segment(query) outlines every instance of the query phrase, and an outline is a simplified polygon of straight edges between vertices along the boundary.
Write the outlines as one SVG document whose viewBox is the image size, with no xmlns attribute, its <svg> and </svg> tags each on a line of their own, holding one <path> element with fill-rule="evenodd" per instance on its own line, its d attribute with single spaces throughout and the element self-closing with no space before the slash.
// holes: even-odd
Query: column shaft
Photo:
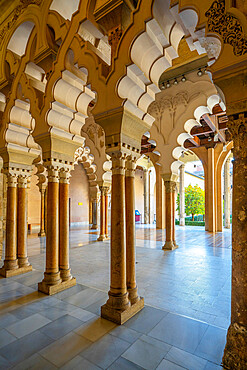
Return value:
<svg viewBox="0 0 247 370">
<path fill-rule="evenodd" d="M 208 220 L 207 225 L 208 223 L 208 230 L 206 231 L 214 232 L 216 231 L 215 224 L 216 224 L 215 219 L 215 171 L 214 150 L 213 148 L 209 148 L 208 151 L 208 167 L 207 180 L 207 184 L 205 184 L 207 188 L 208 189 L 204 189 L 207 191 L 207 212 L 208 212 L 207 216 Z"/>
<path fill-rule="evenodd" d="M 148 170 L 146 169 L 143 170 L 144 189 L 144 224 L 148 224 L 149 222 L 149 187 L 149 179 Z"/>
<path fill-rule="evenodd" d="M 6 244 L 5 251 L 4 270 L 12 270 L 18 268 L 17 259 L 17 237 L 16 239 L 17 233 L 17 180 L 16 176 L 11 176 L 13 175 L 8 174 L 7 200 L 6 223 Z"/>
<path fill-rule="evenodd" d="M 169 249 L 167 250 L 172 250 L 178 247 L 174 244 L 173 240 L 175 240 L 175 191 L 176 183 L 172 181 L 165 181 L 166 197 L 166 241 L 164 246 L 163 247 L 164 250 Z"/>
<path fill-rule="evenodd" d="M 97 199 L 93 199 L 92 204 L 92 221 L 93 223 L 91 228 L 93 229 L 97 229 L 98 227 L 97 215 L 98 207 Z"/>
<path fill-rule="evenodd" d="M 18 191 L 17 214 L 17 254 L 19 267 L 24 267 L 30 265 L 28 261 L 27 250 L 27 178 L 19 177 L 18 180 Z"/>
<path fill-rule="evenodd" d="M 69 260 L 69 184 L 67 178 L 60 175 L 59 192 L 59 264 L 60 276 L 62 281 L 66 281 L 72 278 L 70 271 Z"/>
<path fill-rule="evenodd" d="M 106 190 L 105 195 L 105 237 L 107 240 L 109 236 L 108 233 L 108 193 Z"/>
<path fill-rule="evenodd" d="M 41 285 L 43 283 L 46 285 L 55 285 L 61 283 L 59 268 L 59 239 L 58 241 L 59 233 L 59 221 L 58 217 L 59 193 L 59 189 L 58 170 L 48 168 L 48 175 L 47 198 L 47 220 L 46 243 L 46 270 L 44 274 L 44 278 L 43 282 L 39 285 L 39 290 L 43 290 Z"/>
<path fill-rule="evenodd" d="M 230 207 L 231 203 L 230 198 L 231 189 L 230 178 L 230 158 L 228 158 L 225 163 L 224 170 L 224 218 L 225 222 L 224 224 L 225 228 L 230 228 Z"/>
<path fill-rule="evenodd" d="M 46 190 L 42 188 L 40 189 L 41 199 L 41 204 L 40 221 L 40 233 L 39 231 L 38 236 L 42 236 L 41 237 L 45 236 L 45 194 Z"/>
<path fill-rule="evenodd" d="M 100 204 L 100 235 L 98 239 L 98 241 L 102 241 L 105 240 L 105 188 L 100 186 L 101 195 Z"/>
<path fill-rule="evenodd" d="M 131 159 L 127 160 L 125 176 L 125 196 L 126 218 L 126 272 L 127 288 L 129 293 L 129 297 L 131 304 L 135 303 L 140 299 L 138 295 L 137 289 L 136 278 L 136 273 L 135 252 L 136 254 L 135 245 L 135 180 L 134 176 L 135 172 L 135 163 Z"/>
<path fill-rule="evenodd" d="M 180 219 L 180 223 L 179 221 L 180 226 L 185 226 L 185 195 L 184 180 L 184 176 L 185 166 L 183 163 L 180 167 L 180 175 L 179 192 L 179 203 Z"/>
</svg>

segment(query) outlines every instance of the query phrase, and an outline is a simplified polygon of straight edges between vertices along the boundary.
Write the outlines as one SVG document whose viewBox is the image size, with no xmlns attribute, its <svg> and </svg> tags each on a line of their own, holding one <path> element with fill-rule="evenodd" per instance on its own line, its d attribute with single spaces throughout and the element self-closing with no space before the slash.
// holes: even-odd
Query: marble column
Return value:
<svg viewBox="0 0 247 370">
<path fill-rule="evenodd" d="M 136 162 L 129 156 L 126 161 L 125 182 L 125 196 L 126 218 L 126 272 L 127 288 L 129 295 L 129 299 L 132 305 L 136 303 L 140 298 L 137 291 L 136 276 L 136 260 L 135 256 L 136 252 L 135 243 L 135 176 L 135 172 Z"/>
<path fill-rule="evenodd" d="M 40 230 L 38 234 L 38 236 L 43 237 L 46 235 L 45 230 L 45 200 L 46 186 L 41 186 L 44 184 L 41 184 L 40 188 L 41 200 L 41 204 L 40 221 Z"/>
<path fill-rule="evenodd" d="M 144 169 L 143 172 L 144 190 L 144 224 L 148 224 L 149 222 L 149 215 L 150 211 L 149 206 L 149 173 L 147 169 Z"/>
<path fill-rule="evenodd" d="M 0 274 L 8 278 L 10 271 L 18 270 L 17 255 L 17 175 L 8 173 L 7 176 L 7 199 L 6 222 L 6 237 L 5 254 L 5 258 L 3 268 L 0 269 Z"/>
<path fill-rule="evenodd" d="M 180 226 L 185 226 L 185 193 L 184 180 L 184 176 L 185 166 L 183 163 L 180 167 L 180 173 L 179 192 L 179 204 L 180 218 L 179 222 Z"/>
<path fill-rule="evenodd" d="M 61 280 L 59 268 L 59 202 L 59 179 L 58 168 L 49 165 L 48 170 L 48 175 L 47 198 L 47 219 L 46 242 L 46 270 L 44 274 L 44 278 L 42 282 L 38 286 L 39 290 L 47 294 L 52 294 L 49 288 L 56 285 L 61 283 Z"/>
<path fill-rule="evenodd" d="M 125 227 L 125 157 L 120 153 L 112 154 L 112 184 L 111 207 L 111 263 L 110 267 L 111 271 L 110 278 L 110 291 L 108 292 L 109 298 L 106 303 L 106 304 L 101 307 L 101 316 L 116 323 L 121 324 L 126 321 L 142 308 L 138 303 L 131 305 L 128 296 L 126 277 L 126 250 Z"/>
<path fill-rule="evenodd" d="M 174 210 L 175 204 L 175 194 L 176 182 L 172 181 L 164 181 L 166 194 L 165 192 L 166 202 L 166 240 L 165 244 L 162 249 L 165 250 L 172 250 L 177 248 L 177 246 L 174 242 L 175 236 L 174 232 L 175 228 L 175 214 Z"/>
<path fill-rule="evenodd" d="M 69 171 L 62 170 L 60 171 L 59 188 L 59 266 L 60 276 L 63 281 L 67 281 L 72 279 L 70 267 L 69 262 L 69 181 L 70 175 Z"/>
<path fill-rule="evenodd" d="M 100 234 L 97 240 L 99 241 L 103 241 L 106 239 L 105 232 L 106 227 L 105 224 L 105 204 L 106 206 L 105 197 L 105 187 L 103 186 L 99 186 L 100 191 L 101 195 L 100 200 Z"/>
<path fill-rule="evenodd" d="M 30 272 L 32 269 L 28 260 L 27 251 L 27 180 L 28 180 L 26 176 L 21 176 L 21 174 L 18 178 L 17 202 L 17 252 L 18 264 L 21 269 L 27 267 Z"/>
<path fill-rule="evenodd" d="M 109 190 L 107 187 L 105 190 L 105 239 L 109 239 L 108 230 L 108 194 Z"/>
<path fill-rule="evenodd" d="M 206 231 L 213 232 L 217 231 L 216 230 L 216 225 L 215 218 L 216 220 L 215 203 L 215 155 L 214 148 L 211 148 L 207 149 L 208 158 L 207 165 L 207 183 L 205 183 L 205 193 L 207 193 L 206 200 L 205 198 L 206 204 L 206 212 L 205 216 L 207 219 L 207 227 L 205 227 Z"/>
<path fill-rule="evenodd" d="M 161 229 L 165 228 L 164 222 L 163 205 L 163 181 L 160 174 L 160 165 L 155 164 L 156 176 L 156 229 Z"/>
<path fill-rule="evenodd" d="M 247 369 L 247 276 L 247 195 L 246 191 L 247 177 L 247 112 L 232 116 L 228 116 L 229 120 L 227 124 L 233 139 L 233 186 L 232 209 L 232 279 L 231 302 L 231 323 L 228 330 L 227 337 L 227 341 L 223 358 L 223 366 L 227 369 Z"/>
<path fill-rule="evenodd" d="M 97 229 L 98 227 L 98 204 L 97 195 L 92 201 L 92 224 L 93 222 L 91 229 Z"/>
<path fill-rule="evenodd" d="M 172 220 L 173 224 L 172 231 L 172 240 L 175 247 L 176 249 L 178 246 L 176 242 L 175 227 L 175 219 L 176 205 L 177 187 L 175 182 L 175 190 L 172 194 Z"/>
<path fill-rule="evenodd" d="M 93 203 L 91 198 L 90 197 L 89 204 L 89 225 L 92 224 L 93 224 Z"/>
<path fill-rule="evenodd" d="M 225 163 L 224 168 L 224 218 L 225 222 L 224 224 L 225 228 L 230 228 L 230 219 L 231 199 L 231 192 L 230 173 L 230 158 L 228 158 Z"/>
</svg>

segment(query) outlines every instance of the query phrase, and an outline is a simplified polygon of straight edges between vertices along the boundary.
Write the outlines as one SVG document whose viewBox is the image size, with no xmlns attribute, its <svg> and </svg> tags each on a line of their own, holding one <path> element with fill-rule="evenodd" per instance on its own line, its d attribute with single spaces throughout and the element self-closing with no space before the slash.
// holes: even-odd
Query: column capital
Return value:
<svg viewBox="0 0 247 370">
<path fill-rule="evenodd" d="M 136 166 L 137 158 L 132 156 L 128 156 L 126 159 L 125 166 L 126 170 L 125 171 L 125 176 L 128 177 L 134 177 L 135 175 Z"/>
<path fill-rule="evenodd" d="M 99 188 L 102 196 L 104 196 L 108 194 L 109 190 L 109 186 L 104 185 L 100 185 Z"/>
<path fill-rule="evenodd" d="M 9 173 L 5 174 L 7 175 L 7 183 L 8 187 L 15 187 L 13 188 L 17 187 L 17 182 L 18 178 L 17 174 Z"/>
<path fill-rule="evenodd" d="M 184 163 L 180 165 L 179 169 L 182 170 L 180 169 L 184 170 L 185 168 L 185 164 Z"/>
<path fill-rule="evenodd" d="M 28 186 L 28 180 L 29 176 L 24 174 L 22 174 L 18 176 L 18 188 L 27 188 Z"/>
<path fill-rule="evenodd" d="M 167 193 L 175 193 L 176 187 L 176 182 L 172 181 L 164 181 L 166 192 Z"/>
<path fill-rule="evenodd" d="M 118 174 L 123 175 L 125 175 L 125 166 L 126 154 L 121 152 L 116 152 L 118 153 L 112 153 L 111 157 L 112 161 L 112 175 Z"/>
<path fill-rule="evenodd" d="M 56 166 L 49 165 L 48 167 L 47 165 L 48 178 L 48 182 L 52 182 L 57 183 L 59 182 L 59 168 Z"/>
<path fill-rule="evenodd" d="M 71 176 L 70 171 L 67 167 L 67 169 L 62 168 L 59 172 L 59 179 L 60 183 L 69 184 L 70 182 L 70 178 Z"/>
<path fill-rule="evenodd" d="M 230 115 L 228 118 L 229 120 L 227 124 L 233 140 L 234 142 L 233 152 L 234 154 L 234 159 L 246 159 L 247 157 L 247 112 L 246 112 L 234 115 Z"/>
</svg>

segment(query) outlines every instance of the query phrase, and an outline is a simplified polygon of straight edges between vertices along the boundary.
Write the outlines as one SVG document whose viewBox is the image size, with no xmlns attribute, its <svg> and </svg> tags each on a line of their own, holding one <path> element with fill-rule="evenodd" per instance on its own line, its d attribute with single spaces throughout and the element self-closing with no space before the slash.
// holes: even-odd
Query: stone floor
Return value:
<svg viewBox="0 0 247 370">
<path fill-rule="evenodd" d="M 71 230 L 70 240 L 71 248 L 70 254 L 72 271 L 78 282 L 77 286 L 51 297 L 37 292 L 37 283 L 42 279 L 45 260 L 45 238 L 38 238 L 36 233 L 28 237 L 29 255 L 34 271 L 25 275 L 0 280 L 0 369 L 93 369 L 162 369 L 166 370 L 187 369 L 219 369 L 225 343 L 226 329 L 229 324 L 230 306 L 231 254 L 231 230 L 216 234 L 206 233 L 201 227 L 176 227 L 178 249 L 170 252 L 161 250 L 164 240 L 165 233 L 150 226 L 138 226 L 136 231 L 137 245 L 137 278 L 140 294 L 145 298 L 145 308 L 136 316 L 120 327 L 99 317 L 100 306 L 106 301 L 109 287 L 109 242 L 95 242 L 98 234 L 85 227 Z"/>
</svg>

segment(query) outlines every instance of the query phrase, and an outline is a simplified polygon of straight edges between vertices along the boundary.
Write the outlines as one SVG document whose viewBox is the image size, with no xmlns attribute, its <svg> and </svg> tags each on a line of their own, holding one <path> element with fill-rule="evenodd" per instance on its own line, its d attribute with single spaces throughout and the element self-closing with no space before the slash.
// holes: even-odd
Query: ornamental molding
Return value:
<svg viewBox="0 0 247 370">
<path fill-rule="evenodd" d="M 216 33 L 221 36 L 225 44 L 229 44 L 233 47 L 233 51 L 234 55 L 239 56 L 245 55 L 247 52 L 247 39 L 244 34 L 243 28 L 240 22 L 237 18 L 230 14 L 226 12 L 225 5 L 225 0 L 215 0 L 209 9 L 205 14 L 208 19 L 208 32 Z"/>
</svg>

